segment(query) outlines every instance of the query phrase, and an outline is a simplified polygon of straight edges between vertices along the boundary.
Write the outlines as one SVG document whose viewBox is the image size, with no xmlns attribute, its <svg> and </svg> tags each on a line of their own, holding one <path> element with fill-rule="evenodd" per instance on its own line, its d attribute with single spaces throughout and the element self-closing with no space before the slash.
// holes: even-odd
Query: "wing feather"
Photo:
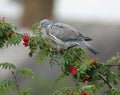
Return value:
<svg viewBox="0 0 120 95">
<path fill-rule="evenodd" d="M 91 40 L 89 37 L 85 37 L 79 32 L 75 29 L 68 25 L 61 23 L 54 23 L 54 25 L 52 27 L 51 31 L 50 31 L 52 35 L 53 35 L 59 39 L 65 42 L 68 41 L 78 41 L 82 39 L 88 40 L 86 39 L 89 38 L 88 41 Z"/>
</svg>

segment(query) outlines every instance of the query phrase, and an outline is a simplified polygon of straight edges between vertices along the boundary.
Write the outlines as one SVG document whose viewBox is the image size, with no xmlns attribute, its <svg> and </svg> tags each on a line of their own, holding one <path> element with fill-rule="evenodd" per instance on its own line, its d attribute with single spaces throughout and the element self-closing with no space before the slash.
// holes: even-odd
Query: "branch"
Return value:
<svg viewBox="0 0 120 95">
<path fill-rule="evenodd" d="M 11 71 L 15 82 L 15 84 L 17 88 L 18 93 L 20 93 L 20 89 L 18 84 L 16 75 L 14 71 Z"/>
<path fill-rule="evenodd" d="M 111 84 L 105 79 L 103 75 L 100 74 L 99 77 L 107 84 L 110 89 L 113 88 Z"/>
<path fill-rule="evenodd" d="M 112 66 L 120 66 L 120 65 L 114 64 L 112 65 L 106 65 L 111 67 Z"/>
</svg>

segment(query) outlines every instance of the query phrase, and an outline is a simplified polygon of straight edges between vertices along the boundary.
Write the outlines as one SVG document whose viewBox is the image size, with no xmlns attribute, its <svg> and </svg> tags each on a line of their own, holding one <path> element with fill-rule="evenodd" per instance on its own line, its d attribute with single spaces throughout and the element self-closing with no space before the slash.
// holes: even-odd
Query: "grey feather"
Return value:
<svg viewBox="0 0 120 95">
<path fill-rule="evenodd" d="M 98 51 L 97 51 L 89 44 L 83 39 L 77 42 L 78 43 L 80 44 L 77 44 L 83 47 L 85 47 L 94 54 L 96 54 L 94 55 L 98 54 Z"/>
<path fill-rule="evenodd" d="M 80 32 L 79 32 L 73 28 L 68 25 L 61 23 L 55 23 L 52 27 L 52 29 L 51 34 L 55 36 L 59 39 L 61 39 L 61 40 L 66 42 L 67 41 L 74 41 L 82 39 L 84 39 L 84 37 L 81 33 L 80 35 Z"/>
</svg>

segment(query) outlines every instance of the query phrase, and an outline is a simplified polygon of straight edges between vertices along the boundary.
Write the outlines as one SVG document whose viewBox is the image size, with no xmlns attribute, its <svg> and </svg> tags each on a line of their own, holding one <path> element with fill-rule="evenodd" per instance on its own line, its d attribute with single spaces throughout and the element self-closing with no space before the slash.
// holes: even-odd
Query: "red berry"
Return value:
<svg viewBox="0 0 120 95">
<path fill-rule="evenodd" d="M 83 95 L 90 95 L 86 92 L 85 92 L 83 93 L 81 94 Z"/>
<path fill-rule="evenodd" d="M 13 33 L 14 32 L 10 32 L 8 36 L 8 38 L 10 38 L 11 40 Z"/>
<path fill-rule="evenodd" d="M 24 42 L 29 42 L 29 37 L 28 36 L 24 36 L 23 39 Z"/>
<path fill-rule="evenodd" d="M 96 61 L 96 59 L 94 58 L 91 59 L 91 64 L 95 63 Z"/>
<path fill-rule="evenodd" d="M 24 42 L 23 44 L 25 47 L 28 46 L 28 45 L 29 44 Z"/>
<path fill-rule="evenodd" d="M 86 82 L 86 78 L 83 78 L 82 81 L 84 84 Z"/>
<path fill-rule="evenodd" d="M 77 73 L 77 69 L 73 66 L 70 66 L 69 69 L 70 73 L 74 75 L 78 74 Z"/>
<path fill-rule="evenodd" d="M 90 82 L 91 81 L 91 77 L 87 77 L 86 80 Z"/>
</svg>

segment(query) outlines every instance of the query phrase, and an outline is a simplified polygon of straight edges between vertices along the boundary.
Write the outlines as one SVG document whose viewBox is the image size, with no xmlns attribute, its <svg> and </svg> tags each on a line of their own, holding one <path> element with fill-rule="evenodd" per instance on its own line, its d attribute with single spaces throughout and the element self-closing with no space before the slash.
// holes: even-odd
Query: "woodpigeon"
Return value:
<svg viewBox="0 0 120 95">
<path fill-rule="evenodd" d="M 91 38 L 83 36 L 81 33 L 72 27 L 66 24 L 62 23 L 53 22 L 47 19 L 44 19 L 40 22 L 40 26 L 39 27 L 41 31 L 42 32 L 44 37 L 47 37 L 52 40 L 59 46 L 61 47 L 59 48 L 68 49 L 70 47 L 75 46 L 79 46 L 85 48 L 86 48 L 93 53 L 96 54 L 98 53 L 91 45 L 86 42 L 92 40 Z"/>
</svg>

